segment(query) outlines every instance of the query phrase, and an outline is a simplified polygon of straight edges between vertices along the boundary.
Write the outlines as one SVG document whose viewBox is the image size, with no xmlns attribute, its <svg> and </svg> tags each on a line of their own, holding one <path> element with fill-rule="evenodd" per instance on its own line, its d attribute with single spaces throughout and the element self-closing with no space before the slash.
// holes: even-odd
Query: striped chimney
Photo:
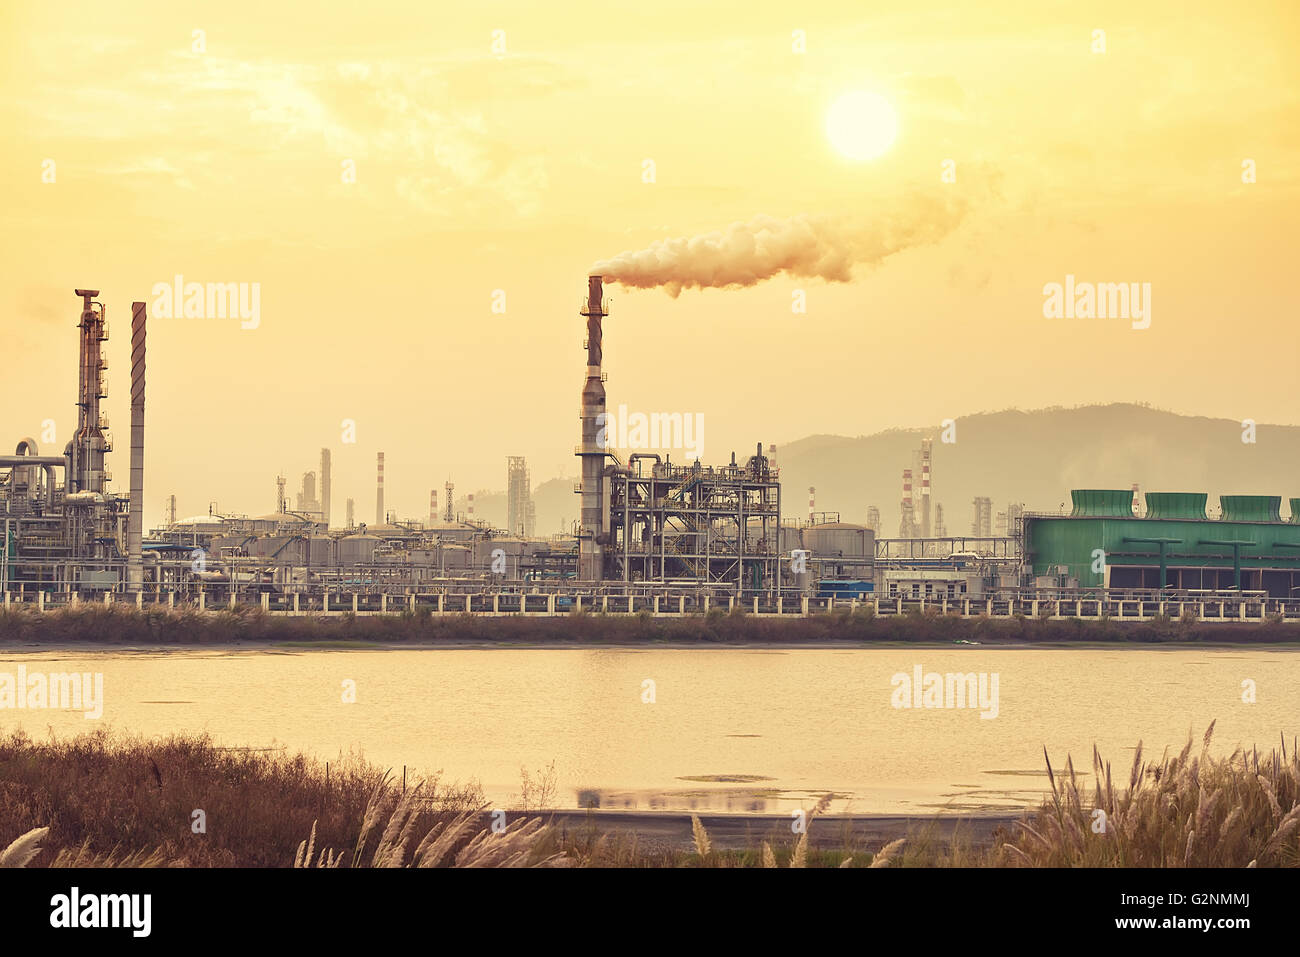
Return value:
<svg viewBox="0 0 1300 957">
<path fill-rule="evenodd" d="M 144 442 L 146 303 L 132 302 L 130 425 L 130 474 L 128 522 L 127 526 L 128 582 L 130 590 L 137 591 L 143 587 L 142 532 L 143 524 Z"/>
<path fill-rule="evenodd" d="M 904 504 L 912 504 L 912 485 L 913 473 L 912 469 L 908 468 L 903 470 L 903 482 Z"/>
<path fill-rule="evenodd" d="M 815 487 L 809 486 L 809 521 L 811 524 L 814 520 L 815 506 Z"/>
<path fill-rule="evenodd" d="M 469 523 L 474 521 L 474 493 L 469 493 L 467 497 L 467 516 Z"/>
<path fill-rule="evenodd" d="M 376 515 L 376 524 L 383 524 L 385 521 L 384 504 L 384 452 L 377 452 L 377 482 Z"/>
</svg>

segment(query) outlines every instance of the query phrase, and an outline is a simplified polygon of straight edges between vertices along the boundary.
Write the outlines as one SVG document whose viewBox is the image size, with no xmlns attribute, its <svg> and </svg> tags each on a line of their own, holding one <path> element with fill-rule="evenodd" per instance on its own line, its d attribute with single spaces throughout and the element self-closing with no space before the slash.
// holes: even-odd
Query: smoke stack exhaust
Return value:
<svg viewBox="0 0 1300 957">
<path fill-rule="evenodd" d="M 129 591 L 140 591 L 143 586 L 142 531 L 143 523 L 144 443 L 146 304 L 138 301 L 132 303 L 130 426 L 130 473 L 128 521 L 127 525 L 128 575 Z"/>
<path fill-rule="evenodd" d="M 582 581 L 597 581 L 605 576 L 603 547 L 605 533 L 601 508 L 603 499 L 603 470 L 605 451 L 602 433 L 605 425 L 606 398 L 601 367 L 602 361 L 602 320 L 607 314 L 603 297 L 603 278 L 599 275 L 590 275 L 587 300 L 580 314 L 586 318 L 587 338 L 587 369 L 581 396 L 581 444 L 577 454 L 581 457 L 582 482 L 580 487 L 581 503 L 581 523 L 579 531 L 579 561 L 578 578 Z"/>
<path fill-rule="evenodd" d="M 377 455 L 377 480 L 376 503 L 376 524 L 384 524 L 385 520 L 384 505 L 384 453 L 380 451 Z"/>
<path fill-rule="evenodd" d="M 960 224 L 972 202 L 996 191 L 996 176 L 980 168 L 967 172 L 966 189 L 960 194 L 947 187 L 922 186 L 873 200 L 870 209 L 856 214 L 800 214 L 785 218 L 760 215 L 713 232 L 656 240 L 641 250 L 630 250 L 594 264 L 591 272 L 630 288 L 660 288 L 675 298 L 683 289 L 746 288 L 781 275 L 797 279 L 817 278 L 831 283 L 851 281 L 855 267 L 875 267 L 894 254 L 943 239 Z"/>
</svg>

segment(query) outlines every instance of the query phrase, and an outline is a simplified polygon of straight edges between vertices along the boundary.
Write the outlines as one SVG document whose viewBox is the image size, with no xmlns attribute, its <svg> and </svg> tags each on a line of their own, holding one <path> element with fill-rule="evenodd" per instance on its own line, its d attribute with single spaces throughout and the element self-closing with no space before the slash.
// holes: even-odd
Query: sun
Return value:
<svg viewBox="0 0 1300 957">
<path fill-rule="evenodd" d="M 877 158 L 889 150 L 897 137 L 897 116 L 891 104 L 881 95 L 865 91 L 854 91 L 842 95 L 831 106 L 826 119 L 826 129 L 829 140 L 836 150 L 847 158 L 855 160 L 868 160 Z"/>
</svg>

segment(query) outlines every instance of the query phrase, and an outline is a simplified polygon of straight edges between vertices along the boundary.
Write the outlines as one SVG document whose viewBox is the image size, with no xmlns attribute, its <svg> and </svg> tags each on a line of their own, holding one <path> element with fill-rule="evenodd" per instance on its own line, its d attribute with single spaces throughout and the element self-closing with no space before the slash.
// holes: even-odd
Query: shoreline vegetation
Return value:
<svg viewBox="0 0 1300 957">
<path fill-rule="evenodd" d="M 1226 758 L 1210 755 L 1213 723 L 1200 742 L 1189 741 L 1179 754 L 1150 761 L 1139 744 L 1130 769 L 1117 771 L 1094 750 L 1091 787 L 1084 785 L 1070 760 L 1064 769 L 1045 768 L 1051 795 L 1020 818 L 974 840 L 958 826 L 941 833 L 938 819 L 913 824 L 901 838 L 862 841 L 825 812 L 830 794 L 810 810 L 803 834 L 773 820 L 741 848 L 721 847 L 698 817 L 690 816 L 691 839 L 686 847 L 643 841 L 635 830 L 610 827 L 608 817 L 578 822 L 546 809 L 555 797 L 554 767 L 532 776 L 523 771 L 519 798 L 509 810 L 489 807 L 476 784 L 444 783 L 438 776 L 407 784 L 354 756 L 326 766 L 307 756 L 218 747 L 208 737 L 179 735 L 149 740 L 101 730 L 65 740 L 36 742 L 19 731 L 0 739 L 0 866 L 111 867 L 413 867 L 472 866 L 719 867 L 1300 867 L 1300 765 L 1294 743 L 1263 753 L 1239 748 Z"/>
<path fill-rule="evenodd" d="M 0 611 L 0 647 L 20 645 L 227 645 L 245 643 L 270 646 L 338 648 L 384 646 L 480 645 L 581 646 L 666 644 L 688 646 L 766 645 L 787 646 L 900 644 L 1073 645 L 1086 643 L 1145 644 L 1273 645 L 1300 643 L 1300 622 L 1273 620 L 1263 623 L 1214 623 L 1188 618 L 1131 622 L 1019 617 L 1010 619 L 945 615 L 936 609 L 876 617 L 869 607 L 787 620 L 753 617 L 739 610 L 675 618 L 578 613 L 559 617 L 436 615 L 425 612 L 404 612 L 380 616 L 274 617 L 252 607 L 208 613 L 189 609 L 139 609 L 119 606 L 86 605 L 42 612 L 22 607 Z"/>
</svg>

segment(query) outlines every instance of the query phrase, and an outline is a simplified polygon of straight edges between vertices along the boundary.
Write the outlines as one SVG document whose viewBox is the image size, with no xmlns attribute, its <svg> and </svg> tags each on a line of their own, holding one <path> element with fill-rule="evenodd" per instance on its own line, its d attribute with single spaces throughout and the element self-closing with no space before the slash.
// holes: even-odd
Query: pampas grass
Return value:
<svg viewBox="0 0 1300 957">
<path fill-rule="evenodd" d="M 1051 798 L 1018 824 L 1019 832 L 1001 845 L 995 862 L 1015 866 L 1081 867 L 1235 867 L 1300 865 L 1300 765 L 1293 747 L 1289 756 L 1283 738 L 1281 751 L 1272 751 L 1261 760 L 1257 749 L 1248 754 L 1239 748 L 1226 758 L 1216 758 L 1208 753 L 1214 729 L 1213 721 L 1202 738 L 1199 754 L 1192 754 L 1192 738 L 1176 757 L 1163 756 L 1157 764 L 1144 762 L 1141 742 L 1136 750 L 1127 788 L 1115 789 L 1110 767 L 1093 748 L 1094 786 L 1091 795 L 1081 788 L 1071 759 L 1059 773 L 1046 761 Z"/>
<path fill-rule="evenodd" d="M 0 868 L 24 868 L 41 850 L 39 842 L 46 837 L 49 832 L 49 827 L 39 827 L 31 830 L 13 840 L 0 855 Z"/>
</svg>

